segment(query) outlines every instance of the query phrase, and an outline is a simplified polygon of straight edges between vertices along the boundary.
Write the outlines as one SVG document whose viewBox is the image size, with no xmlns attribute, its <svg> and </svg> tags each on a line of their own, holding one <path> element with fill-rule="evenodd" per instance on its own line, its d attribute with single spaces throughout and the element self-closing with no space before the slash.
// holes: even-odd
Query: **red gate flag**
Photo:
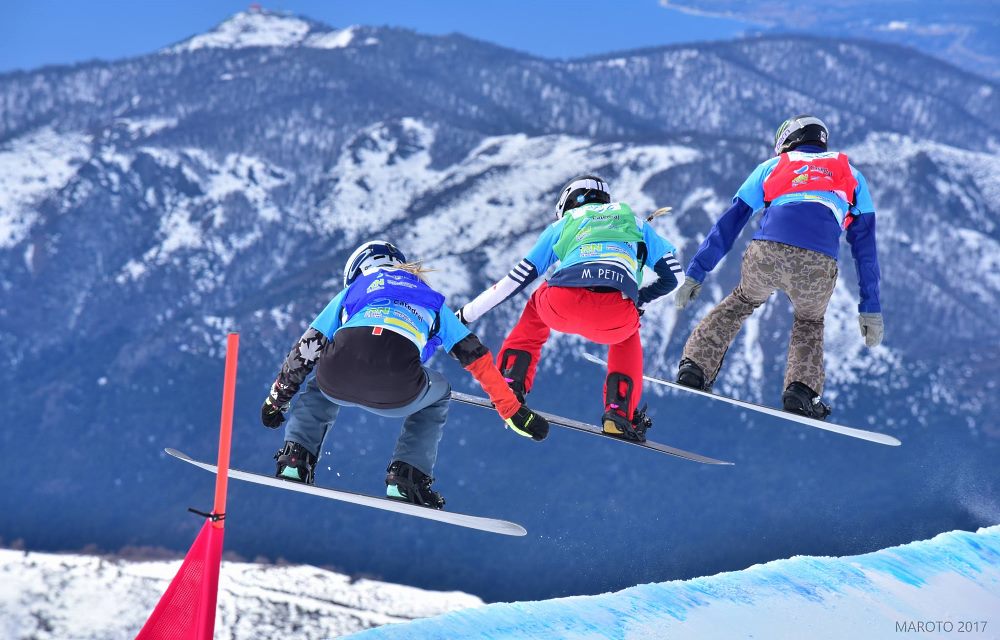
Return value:
<svg viewBox="0 0 1000 640">
<path fill-rule="evenodd" d="M 211 640 L 214 634 L 219 574 L 223 544 L 227 487 L 239 341 L 238 333 L 230 333 L 227 338 L 227 345 L 215 497 L 213 510 L 187 554 L 178 572 L 136 638 L 138 640 Z"/>
<path fill-rule="evenodd" d="M 209 640 L 213 637 L 216 608 L 218 579 L 223 546 L 224 528 L 215 528 L 211 519 L 206 519 L 201 531 L 188 552 L 180 568 L 135 640 Z"/>
</svg>

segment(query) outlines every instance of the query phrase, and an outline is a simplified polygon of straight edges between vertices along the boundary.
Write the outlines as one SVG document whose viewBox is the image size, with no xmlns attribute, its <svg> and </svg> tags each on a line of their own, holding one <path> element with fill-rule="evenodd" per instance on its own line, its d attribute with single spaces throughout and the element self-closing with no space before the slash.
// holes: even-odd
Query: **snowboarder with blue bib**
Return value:
<svg viewBox="0 0 1000 640">
<path fill-rule="evenodd" d="M 639 331 L 642 306 L 676 289 L 681 271 L 673 246 L 623 202 L 613 202 L 605 181 L 594 175 L 583 175 L 573 179 L 561 189 L 555 213 L 556 220 L 545 229 L 530 252 L 502 279 L 459 310 L 463 322 L 472 322 L 499 304 L 520 292 L 558 261 L 557 270 L 530 297 L 520 319 L 503 343 L 497 365 L 520 398 L 531 390 L 543 346 L 552 330 L 580 335 L 596 343 L 609 345 L 607 378 L 605 382 L 602 427 L 606 434 L 642 442 L 652 422 L 638 406 L 643 383 L 643 356 Z M 644 265 L 650 265 L 660 278 L 641 288 Z"/>
<path fill-rule="evenodd" d="M 385 480 L 387 497 L 439 509 L 446 503 L 440 494 L 431 489 L 433 471 L 449 405 L 451 386 L 440 373 L 423 365 L 440 346 L 451 354 L 474 376 L 494 404 L 502 419 L 518 434 L 538 441 L 546 438 L 549 424 L 514 395 L 493 362 L 492 354 L 444 304 L 444 297 L 425 283 L 420 263 L 411 263 L 393 244 L 383 241 L 366 242 L 353 253 L 344 269 L 344 288 L 317 317 L 289 353 L 262 407 L 262 423 L 269 428 L 279 428 L 288 413 L 284 447 L 276 455 L 278 477 L 311 485 L 323 442 L 342 406 L 358 407 L 381 416 L 405 418 Z M 302 393 L 292 399 L 304 384 Z"/>
<path fill-rule="evenodd" d="M 724 356 L 745 320 L 778 288 L 786 293 L 793 305 L 794 313 L 782 399 L 784 410 L 823 420 L 832 410 L 821 399 L 825 378 L 823 358 L 824 317 L 837 280 L 837 263 L 841 233 L 844 228 L 856 265 L 860 289 L 859 328 L 868 348 L 879 345 L 884 334 L 879 294 L 880 273 L 875 234 L 875 211 L 866 181 L 845 154 L 827 150 L 828 129 L 819 118 L 801 114 L 784 122 L 775 134 L 774 157 L 760 164 L 741 185 L 730 207 L 715 224 L 686 269 L 686 278 L 674 299 L 679 310 L 697 296 L 705 278 L 731 249 L 738 235 L 756 211 L 763 210 L 761 224 L 744 254 L 739 285 L 696 326 L 684 348 L 676 382 L 702 390 L 710 390 L 719 372 Z"/>
</svg>

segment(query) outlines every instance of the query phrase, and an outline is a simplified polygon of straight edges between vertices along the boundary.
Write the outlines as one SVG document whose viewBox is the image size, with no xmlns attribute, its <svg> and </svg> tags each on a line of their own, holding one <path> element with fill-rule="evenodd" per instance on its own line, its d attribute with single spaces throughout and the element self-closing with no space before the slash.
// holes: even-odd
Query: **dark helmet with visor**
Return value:
<svg viewBox="0 0 1000 640">
<path fill-rule="evenodd" d="M 591 203 L 599 203 L 606 204 L 611 202 L 611 197 L 606 183 L 602 178 L 592 175 L 580 175 L 571 180 L 561 189 L 556 209 L 556 218 L 561 219 L 566 211 Z"/>
<path fill-rule="evenodd" d="M 774 144 L 775 156 L 790 151 L 802 144 L 811 143 L 826 149 L 828 137 L 828 130 L 823 121 L 813 115 L 797 115 L 787 120 L 780 125 L 775 135 Z"/>
</svg>

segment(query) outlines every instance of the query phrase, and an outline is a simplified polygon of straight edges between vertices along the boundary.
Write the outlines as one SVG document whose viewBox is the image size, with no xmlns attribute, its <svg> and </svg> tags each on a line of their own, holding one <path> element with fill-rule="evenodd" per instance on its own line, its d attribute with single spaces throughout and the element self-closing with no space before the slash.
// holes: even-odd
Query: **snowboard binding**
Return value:
<svg viewBox="0 0 1000 640">
<path fill-rule="evenodd" d="M 825 420 L 833 411 L 829 405 L 821 401 L 820 397 L 808 386 L 798 381 L 790 383 L 782 395 L 783 407 L 785 411 L 802 415 L 819 420 Z"/>
<path fill-rule="evenodd" d="M 619 373 L 610 373 L 606 380 L 605 403 L 605 412 L 602 418 L 602 427 L 605 434 L 629 440 L 640 442 L 646 442 L 646 432 L 652 425 L 652 420 L 645 415 L 646 405 L 641 409 L 636 409 L 630 419 L 627 414 L 634 388 L 633 383 L 630 377 Z"/>
<path fill-rule="evenodd" d="M 443 496 L 430 488 L 434 479 L 407 463 L 400 461 L 393 461 L 387 469 L 386 484 L 386 497 L 392 499 L 440 510 L 446 504 Z"/>
<path fill-rule="evenodd" d="M 678 369 L 678 373 L 676 383 L 684 386 L 703 391 L 710 392 L 712 384 L 707 380 L 704 372 L 700 365 L 689 359 L 686 358 L 681 360 Z"/>
<path fill-rule="evenodd" d="M 314 475 L 317 458 L 300 444 L 292 441 L 286 441 L 283 448 L 276 453 L 274 457 L 277 463 L 276 477 L 293 482 L 298 482 L 310 485 L 314 485 Z"/>
<path fill-rule="evenodd" d="M 616 437 L 641 443 L 646 442 L 646 432 L 652 425 L 652 420 L 644 413 L 648 405 L 644 405 L 642 409 L 636 409 L 631 420 L 626 419 L 619 409 L 609 409 L 604 415 L 602 421 L 604 433 Z"/>
</svg>

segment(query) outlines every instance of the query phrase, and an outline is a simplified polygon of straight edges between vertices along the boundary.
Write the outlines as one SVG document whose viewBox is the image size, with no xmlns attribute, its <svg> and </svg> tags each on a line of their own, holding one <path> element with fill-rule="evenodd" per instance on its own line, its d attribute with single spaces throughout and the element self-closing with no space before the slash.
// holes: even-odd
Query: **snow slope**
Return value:
<svg viewBox="0 0 1000 640">
<path fill-rule="evenodd" d="M 300 639 L 329 638 L 383 624 L 398 622 L 483 604 L 477 597 L 457 592 L 433 592 L 366 579 L 354 580 L 348 576 L 309 566 L 278 566 L 239 562 L 224 562 L 221 574 L 216 636 L 232 640 L 294 637 Z M 134 637 L 175 574 L 181 561 L 135 562 L 80 555 L 60 555 L 0 550 L 0 638 L 7 640 L 109 640 Z"/>
<path fill-rule="evenodd" d="M 457 592 L 433 592 L 340 574 L 309 566 L 281 566 L 224 561 L 221 577 L 217 634 L 227 638 L 329 638 L 354 633 L 359 640 L 384 639 L 490 638 L 697 639 L 765 638 L 858 639 L 893 637 L 950 637 L 959 632 L 977 638 L 1000 638 L 1000 525 L 972 532 L 952 531 L 928 540 L 851 557 L 795 557 L 709 577 L 636 586 L 616 593 L 484 606 L 477 597 Z M 82 555 L 62 555 L 0 550 L 0 637 L 9 640 L 130 639 L 141 626 L 176 570 L 180 561 L 135 562 Z"/>
<path fill-rule="evenodd" d="M 1000 525 L 973 532 L 953 531 L 928 540 L 847 558 L 795 557 L 709 577 L 638 586 L 616 593 L 533 602 L 493 605 L 450 613 L 406 624 L 381 627 L 354 635 L 360 640 L 446 638 L 614 639 L 695 638 L 702 640 L 745 638 L 803 638 L 832 640 L 901 637 L 953 637 L 1000 638 Z"/>
<path fill-rule="evenodd" d="M 38 202 L 61 189 L 74 174 L 76 168 L 86 160 L 89 150 L 90 137 L 82 133 L 60 133 L 46 126 L 25 136 L 0 144 L 0 250 L 12 247 L 23 241 L 39 217 L 37 210 Z"/>
</svg>

